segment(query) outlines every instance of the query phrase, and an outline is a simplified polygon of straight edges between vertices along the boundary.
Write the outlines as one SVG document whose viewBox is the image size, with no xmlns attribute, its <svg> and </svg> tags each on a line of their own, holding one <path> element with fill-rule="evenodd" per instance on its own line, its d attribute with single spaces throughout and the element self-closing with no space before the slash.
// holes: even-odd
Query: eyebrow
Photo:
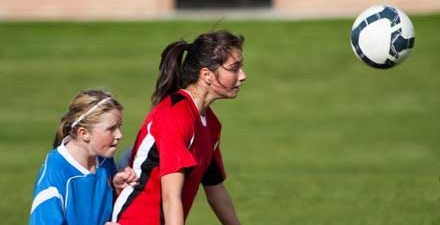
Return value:
<svg viewBox="0 0 440 225">
<path fill-rule="evenodd" d="M 228 65 L 230 66 L 237 65 L 242 65 L 244 61 L 243 58 L 240 60 L 236 60 L 232 63 Z"/>
</svg>

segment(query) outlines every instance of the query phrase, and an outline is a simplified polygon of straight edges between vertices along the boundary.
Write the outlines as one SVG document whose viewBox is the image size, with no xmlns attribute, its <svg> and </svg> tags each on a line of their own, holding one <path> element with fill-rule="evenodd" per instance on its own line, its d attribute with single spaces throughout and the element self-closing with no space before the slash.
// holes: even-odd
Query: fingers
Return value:
<svg viewBox="0 0 440 225">
<path fill-rule="evenodd" d="M 130 168 L 131 167 L 127 167 L 123 170 L 126 172 L 126 182 L 130 184 L 132 186 L 137 184 L 138 178 L 135 173 L 134 169 Z"/>
<path fill-rule="evenodd" d="M 117 174 L 118 178 L 117 177 L 118 185 L 120 188 L 124 188 L 130 186 L 135 186 L 138 184 L 138 180 L 139 178 L 137 177 L 135 172 L 134 169 L 130 168 L 131 167 L 126 167 L 125 169 Z"/>
<path fill-rule="evenodd" d="M 113 185 L 117 188 L 123 189 L 129 186 L 134 186 L 138 185 L 138 180 L 139 178 L 137 177 L 135 172 L 134 169 L 130 168 L 131 167 L 126 167 L 123 171 L 119 172 L 114 176 L 113 181 Z"/>
</svg>

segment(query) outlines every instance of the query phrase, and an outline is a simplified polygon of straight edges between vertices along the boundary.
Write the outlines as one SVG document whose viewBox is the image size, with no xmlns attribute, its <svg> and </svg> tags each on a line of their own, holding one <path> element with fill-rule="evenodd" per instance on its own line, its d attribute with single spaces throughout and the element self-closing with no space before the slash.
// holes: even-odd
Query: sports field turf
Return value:
<svg viewBox="0 0 440 225">
<path fill-rule="evenodd" d="M 248 79 L 236 100 L 215 102 L 213 106 L 223 123 L 222 151 L 229 177 L 226 182 L 243 223 L 250 225 L 325 225 L 425 225 L 440 224 L 440 29 L 440 15 L 412 17 L 416 32 L 415 50 L 406 62 L 390 70 L 376 70 L 368 67 L 355 58 L 348 41 L 352 20 L 222 22 L 216 29 L 227 29 L 246 36 L 244 58 Z M 74 23 L 64 22 L 0 23 L 0 93 L 1 99 L 0 122 L 0 188 L 2 195 L 0 202 L 1 224 L 26 224 L 31 204 L 33 184 L 39 168 L 50 148 L 57 124 L 73 95 L 81 89 L 101 87 L 110 90 L 125 105 L 122 150 L 132 144 L 139 125 L 149 107 L 149 99 L 156 77 L 161 51 L 167 43 L 182 38 L 191 40 L 199 33 L 211 30 L 216 21 L 196 22 L 169 22 Z M 218 224 L 203 198 L 203 193 L 199 191 L 199 196 L 187 224 Z"/>
</svg>

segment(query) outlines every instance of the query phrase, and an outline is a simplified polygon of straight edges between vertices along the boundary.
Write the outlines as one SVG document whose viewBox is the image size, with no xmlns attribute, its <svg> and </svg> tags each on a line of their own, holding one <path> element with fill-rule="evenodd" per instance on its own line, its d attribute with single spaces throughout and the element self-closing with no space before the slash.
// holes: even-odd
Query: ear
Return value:
<svg viewBox="0 0 440 225">
<path fill-rule="evenodd" d="M 85 142 L 89 142 L 90 140 L 90 133 L 87 129 L 83 127 L 79 127 L 77 130 L 77 138 L 84 141 Z"/>
<path fill-rule="evenodd" d="M 209 85 L 212 84 L 215 74 L 212 71 L 205 67 L 204 67 L 200 70 L 199 75 L 199 79 L 203 81 L 207 84 Z"/>
</svg>

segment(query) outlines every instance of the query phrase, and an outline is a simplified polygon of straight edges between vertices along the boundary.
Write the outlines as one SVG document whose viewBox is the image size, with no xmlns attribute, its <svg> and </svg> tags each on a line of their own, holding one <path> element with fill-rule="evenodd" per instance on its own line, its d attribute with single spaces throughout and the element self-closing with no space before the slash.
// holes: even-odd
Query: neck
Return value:
<svg viewBox="0 0 440 225">
<path fill-rule="evenodd" d="M 200 87 L 194 86 L 188 86 L 188 87 L 184 89 L 187 93 L 189 93 L 197 107 L 199 111 L 200 115 L 204 115 L 205 112 L 207 108 L 211 102 L 209 101 L 208 94 L 207 92 L 203 92 Z"/>
<path fill-rule="evenodd" d="M 81 145 L 82 144 L 75 140 L 70 140 L 66 145 L 67 150 L 72 157 L 82 166 L 86 169 L 92 172 L 96 172 L 96 156 L 91 156 L 88 152 L 86 147 Z"/>
</svg>

